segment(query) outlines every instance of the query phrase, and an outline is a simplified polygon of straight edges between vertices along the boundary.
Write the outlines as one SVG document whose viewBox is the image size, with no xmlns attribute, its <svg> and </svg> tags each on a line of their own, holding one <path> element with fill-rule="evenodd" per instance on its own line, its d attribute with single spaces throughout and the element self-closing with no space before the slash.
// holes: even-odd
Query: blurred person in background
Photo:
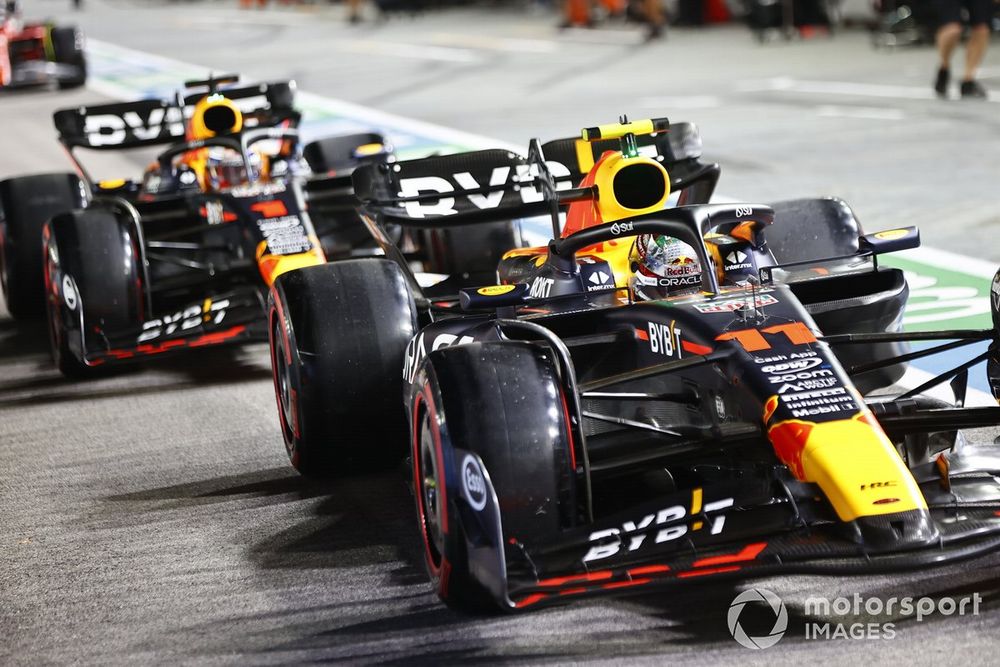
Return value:
<svg viewBox="0 0 1000 667">
<path fill-rule="evenodd" d="M 253 4 L 254 0 L 240 0 L 240 6 L 243 8 L 250 8 Z M 301 4 L 301 0 L 281 0 L 281 4 L 287 5 L 290 4 Z M 268 4 L 269 0 L 256 0 L 258 8 L 265 8 Z"/>
<path fill-rule="evenodd" d="M 362 19 L 361 12 L 361 7 L 364 0 L 347 0 L 348 10 L 348 21 L 353 24 L 359 23 Z"/>
<path fill-rule="evenodd" d="M 562 29 L 573 27 L 593 27 L 594 24 L 591 15 L 590 0 L 563 0 L 562 6 L 563 20 L 559 27 Z"/>
<path fill-rule="evenodd" d="M 647 40 L 661 36 L 664 23 L 664 18 L 661 0 L 598 0 L 598 3 L 609 18 L 627 17 L 645 22 L 648 26 Z M 592 14 L 592 0 L 563 0 L 562 9 L 564 18 L 559 28 L 582 27 L 594 27 L 595 23 Z"/>
<path fill-rule="evenodd" d="M 935 82 L 934 89 L 939 97 L 946 98 L 950 77 L 950 62 L 952 54 L 961 40 L 962 34 L 962 12 L 963 6 L 968 13 L 970 28 L 966 49 L 966 56 L 964 72 L 960 85 L 961 98 L 978 99 L 986 99 L 987 93 L 980 83 L 975 79 L 976 73 L 986 53 L 990 37 L 990 25 L 993 8 L 993 0 L 935 0 L 939 12 L 940 26 L 936 33 L 935 40 L 940 59 L 940 64 Z"/>
<path fill-rule="evenodd" d="M 662 4 L 662 0 L 641 0 L 642 9 L 648 26 L 647 40 L 651 40 L 660 37 L 663 32 L 663 28 L 665 20 Z"/>
</svg>

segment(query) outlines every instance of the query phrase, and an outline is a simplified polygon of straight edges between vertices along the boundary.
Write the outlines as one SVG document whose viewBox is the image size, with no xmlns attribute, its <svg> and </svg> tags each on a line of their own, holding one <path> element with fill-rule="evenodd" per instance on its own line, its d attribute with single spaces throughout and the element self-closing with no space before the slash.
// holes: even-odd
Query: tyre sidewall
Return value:
<svg viewBox="0 0 1000 667">
<path fill-rule="evenodd" d="M 50 336 L 54 358 L 62 371 L 69 375 L 80 375 L 95 369 L 100 364 L 89 364 L 84 360 L 88 352 L 106 349 L 108 339 L 124 331 L 137 330 L 142 323 L 146 295 L 139 264 L 142 254 L 129 225 L 107 210 L 93 209 L 57 215 L 47 225 L 44 233 L 46 246 L 45 287 Z"/>
<path fill-rule="evenodd" d="M 296 345 L 294 328 L 286 313 L 287 303 L 281 281 L 277 281 L 270 291 L 268 312 L 269 330 L 269 344 L 272 366 L 272 374 L 279 417 L 279 422 L 287 454 L 294 468 L 308 468 L 308 462 L 301 459 L 303 451 L 298 403 L 301 384 L 301 370 L 302 362 Z"/>
<path fill-rule="evenodd" d="M 295 468 L 306 474 L 332 475 L 339 468 L 347 469 L 381 467 L 398 461 L 405 451 L 407 428 L 402 379 L 405 349 L 416 328 L 416 306 L 402 272 L 393 262 L 382 259 L 344 261 L 290 272 L 278 278 L 272 291 L 274 325 L 271 329 L 272 350 L 279 344 L 293 347 L 282 358 L 272 352 L 276 393 L 282 413 L 279 373 L 284 373 L 295 393 L 294 412 L 282 416 L 286 447 Z"/>
<path fill-rule="evenodd" d="M 87 76 L 87 63 L 85 53 L 82 47 L 83 39 L 83 33 L 77 28 L 72 26 L 54 27 L 51 32 L 55 59 L 56 62 L 74 66 L 79 68 L 79 75 L 71 78 L 59 80 L 58 84 L 60 88 L 66 89 L 78 87 L 85 84 Z"/>
<path fill-rule="evenodd" d="M 0 271 L 7 306 L 13 317 L 21 319 L 45 317 L 45 300 L 43 271 L 44 258 L 42 231 L 45 224 L 53 215 L 82 207 L 86 202 L 81 180 L 74 174 L 46 174 L 8 179 L 0 183 Z"/>
<path fill-rule="evenodd" d="M 510 540 L 531 545 L 550 539 L 569 523 L 576 500 L 572 483 L 572 442 L 562 393 L 553 364 L 536 345 L 508 343 L 475 343 L 440 349 L 429 354 L 416 376 L 409 395 L 412 467 L 418 523 L 424 546 L 426 567 L 438 594 L 446 603 L 460 607 L 481 607 L 487 597 L 495 605 L 505 606 L 506 601 L 486 592 L 490 584 L 477 580 L 469 563 L 464 519 L 482 510 L 471 506 L 462 493 L 462 469 L 469 454 L 481 466 L 502 510 L 500 533 L 491 536 L 506 561 L 517 549 Z M 424 414 L 433 417 L 428 422 L 435 440 L 437 465 L 444 489 L 447 529 L 438 563 L 434 559 L 433 538 L 428 535 L 422 489 L 420 454 Z M 555 426 L 557 437 L 548 441 L 540 433 L 550 433 Z M 473 376 L 479 372 L 483 377 L 478 382 Z"/>
</svg>

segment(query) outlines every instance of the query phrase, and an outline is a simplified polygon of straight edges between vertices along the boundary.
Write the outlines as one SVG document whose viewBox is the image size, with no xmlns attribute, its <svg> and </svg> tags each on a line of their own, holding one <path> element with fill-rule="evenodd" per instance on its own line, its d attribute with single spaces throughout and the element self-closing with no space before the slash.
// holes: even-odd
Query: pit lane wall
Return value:
<svg viewBox="0 0 1000 667">
<path fill-rule="evenodd" d="M 985 328 L 991 326 L 989 307 L 990 280 L 996 268 L 984 261 L 930 248 L 921 248 L 882 259 L 885 264 L 902 268 L 907 272 L 911 293 L 904 320 L 907 330 L 926 330 L 962 328 Z M 306 141 L 329 135 L 376 130 L 388 135 L 402 159 L 421 157 L 433 152 L 446 152 L 502 147 L 521 152 L 526 148 L 341 101 L 300 91 L 297 102 L 303 113 L 302 133 Z M 184 80 L 205 78 L 209 68 L 89 39 L 87 47 L 90 67 L 89 88 L 109 97 L 126 100 L 152 96 L 170 97 Z M 986 348 L 986 343 L 915 362 L 908 379 L 913 383 L 954 366 Z M 977 395 L 989 391 L 981 366 L 973 369 L 970 375 L 971 388 L 976 390 L 969 403 L 993 403 L 988 395 Z M 887 220 L 883 226 L 890 226 L 894 223 Z"/>
</svg>

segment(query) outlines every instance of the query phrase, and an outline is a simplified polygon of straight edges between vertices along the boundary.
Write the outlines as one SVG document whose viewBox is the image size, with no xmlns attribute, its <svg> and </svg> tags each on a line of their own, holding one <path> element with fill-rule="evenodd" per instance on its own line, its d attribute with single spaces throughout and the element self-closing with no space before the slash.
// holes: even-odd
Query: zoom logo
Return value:
<svg viewBox="0 0 1000 667">
<path fill-rule="evenodd" d="M 756 650 L 769 648 L 779 642 L 787 629 L 788 623 L 787 611 L 781 599 L 774 593 L 765 589 L 749 589 L 737 595 L 730 606 L 727 617 L 729 631 L 735 640 L 741 645 L 747 648 Z M 761 614 L 774 618 L 773 625 L 768 633 L 760 636 L 750 636 L 740 622 L 748 603 L 754 603 L 751 608 L 761 609 Z"/>
</svg>

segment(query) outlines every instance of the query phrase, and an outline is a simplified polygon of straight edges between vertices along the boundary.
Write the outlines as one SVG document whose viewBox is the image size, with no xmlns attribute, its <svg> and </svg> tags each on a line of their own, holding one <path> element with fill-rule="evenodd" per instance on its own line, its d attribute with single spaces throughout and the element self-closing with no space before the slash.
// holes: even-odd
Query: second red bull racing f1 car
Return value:
<svg viewBox="0 0 1000 667">
<path fill-rule="evenodd" d="M 902 271 L 878 265 L 879 255 L 919 244 L 914 227 L 864 234 L 849 208 L 839 200 L 803 200 L 774 204 L 690 204 L 666 209 L 671 181 L 662 162 L 639 154 L 636 136 L 670 132 L 665 120 L 590 127 L 578 144 L 587 174 L 575 188 L 559 189 L 536 142 L 525 158 L 493 150 L 362 169 L 353 178 L 373 236 L 384 239 L 386 224 L 443 229 L 552 212 L 553 239 L 546 247 L 511 252 L 499 263 L 499 284 L 463 288 L 450 297 L 422 287 L 394 245 L 383 242 L 385 256 L 292 271 L 276 280 L 271 294 L 271 343 L 280 418 L 292 462 L 304 472 L 321 472 L 378 454 L 410 455 L 417 521 L 430 574 L 440 598 L 455 606 L 524 609 L 590 596 L 721 577 L 749 577 L 780 572 L 855 573 L 920 568 L 972 557 L 1000 549 L 1000 455 L 995 446 L 970 446 L 959 429 L 999 423 L 998 408 L 963 408 L 969 367 L 986 359 L 997 377 L 998 329 L 910 334 L 899 331 L 907 290 Z M 894 388 L 908 360 L 977 341 L 991 341 L 988 351 L 912 390 Z M 925 395 L 936 384 L 950 385 L 955 399 L 947 402 Z M 454 173 L 467 173 L 479 187 L 443 187 Z M 589 141 L 620 141 L 593 161 Z M 912 352 L 908 343 L 934 339 L 953 341 Z"/>
<path fill-rule="evenodd" d="M 283 272 L 327 261 L 327 256 L 349 256 L 354 246 L 341 237 L 341 222 L 356 215 L 349 171 L 366 162 L 392 160 L 391 148 L 379 134 L 363 134 L 321 139 L 300 147 L 293 82 L 240 85 L 236 76 L 193 81 L 173 100 L 152 99 L 58 110 L 53 118 L 61 140 L 78 173 L 32 175 L 0 181 L 0 273 L 9 310 L 18 319 L 48 315 L 54 357 L 64 374 L 79 376 L 122 363 L 186 349 L 266 338 L 265 303 L 268 286 Z M 95 180 L 75 157 L 76 149 L 123 150 L 150 146 L 163 148 L 139 180 Z"/>
</svg>

